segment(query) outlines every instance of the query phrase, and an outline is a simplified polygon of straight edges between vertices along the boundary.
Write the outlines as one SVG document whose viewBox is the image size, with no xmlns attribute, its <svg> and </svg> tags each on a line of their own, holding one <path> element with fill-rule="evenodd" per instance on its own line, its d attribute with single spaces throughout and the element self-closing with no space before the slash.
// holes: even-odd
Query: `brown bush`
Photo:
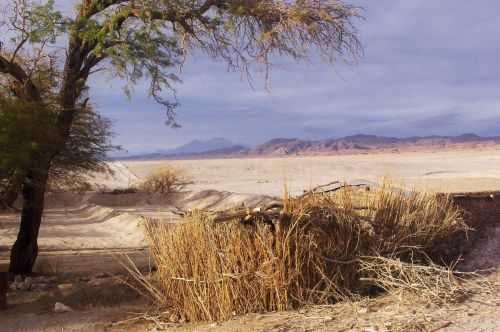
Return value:
<svg viewBox="0 0 500 332">
<path fill-rule="evenodd" d="M 181 169 L 168 165 L 157 169 L 150 175 L 144 180 L 140 186 L 141 189 L 149 193 L 166 194 L 174 192 L 180 191 L 193 182 L 189 178 Z"/>
<path fill-rule="evenodd" d="M 284 197 L 282 210 L 270 225 L 258 221 L 242 223 L 238 220 L 216 223 L 212 214 L 193 212 L 177 225 L 164 225 L 153 222 L 148 223 L 147 230 L 151 253 L 158 271 L 150 279 L 138 273 L 133 273 L 157 303 L 191 321 L 229 319 L 232 315 L 252 312 L 285 310 L 307 304 L 325 304 L 370 293 L 375 289 L 386 289 L 388 284 L 378 280 L 384 276 L 379 267 L 370 269 L 366 262 L 373 262 L 375 257 L 387 258 L 395 274 L 400 261 L 410 264 L 429 264 L 428 254 L 440 255 L 432 250 L 435 246 L 457 232 L 467 232 L 467 227 L 462 220 L 460 210 L 446 197 L 425 194 L 401 192 L 383 188 L 374 192 L 342 190 L 333 194 L 313 194 L 295 199 Z M 429 271 L 416 269 L 413 282 L 418 283 L 420 279 L 439 278 L 444 283 L 460 284 L 448 273 L 438 272 L 428 277 Z"/>
</svg>

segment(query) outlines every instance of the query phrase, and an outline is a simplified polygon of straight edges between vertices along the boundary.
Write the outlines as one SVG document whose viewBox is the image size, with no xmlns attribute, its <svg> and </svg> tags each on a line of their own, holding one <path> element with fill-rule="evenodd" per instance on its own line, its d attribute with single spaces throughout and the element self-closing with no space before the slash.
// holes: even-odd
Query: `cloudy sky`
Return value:
<svg viewBox="0 0 500 332">
<path fill-rule="evenodd" d="M 354 65 L 338 64 L 334 66 L 319 62 L 297 64 L 284 61 L 272 73 L 272 88 L 268 93 L 264 88 L 264 80 L 256 73 L 253 90 L 237 73 L 227 72 L 225 66 L 202 57 L 190 58 L 182 75 L 183 83 L 176 86 L 180 103 L 178 119 L 183 128 L 174 130 L 164 125 L 165 117 L 161 107 L 149 100 L 143 90 L 137 88 L 130 101 L 123 96 L 120 82 L 97 77 L 91 83 L 93 102 L 101 112 L 114 120 L 115 142 L 122 145 L 131 153 L 150 151 L 177 146 L 193 139 L 224 137 L 238 143 L 255 144 L 277 137 L 296 137 L 313 139 L 342 136 L 359 133 L 400 136 L 442 134 L 451 135 L 472 132 L 483 135 L 500 135 L 500 20 L 500 3 L 495 0 L 462 1 L 450 0 L 433 1 L 429 0 L 351 0 L 352 4 L 364 7 L 365 21 L 358 21 L 359 35 L 364 47 L 364 56 Z"/>
</svg>

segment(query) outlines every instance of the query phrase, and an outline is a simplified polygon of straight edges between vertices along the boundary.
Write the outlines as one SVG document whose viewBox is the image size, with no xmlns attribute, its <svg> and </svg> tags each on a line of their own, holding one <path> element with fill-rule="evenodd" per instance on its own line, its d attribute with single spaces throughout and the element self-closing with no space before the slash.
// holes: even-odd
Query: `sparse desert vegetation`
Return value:
<svg viewBox="0 0 500 332">
<path fill-rule="evenodd" d="M 434 263 L 457 258 L 460 254 L 460 247 L 453 254 L 448 250 L 459 235 L 465 241 L 468 229 L 461 212 L 449 197 L 395 190 L 387 185 L 372 191 L 344 189 L 331 193 L 309 193 L 297 198 L 285 196 L 281 202 L 273 204 L 269 210 L 231 217 L 231 212 L 212 214 L 204 212 L 191 212 L 175 225 L 166 225 L 150 220 L 146 225 L 147 236 L 156 270 L 151 277 L 135 272 L 135 276 L 144 288 L 140 289 L 171 314 L 191 321 L 208 320 L 217 321 L 252 312 L 271 312 L 297 309 L 306 305 L 325 305 L 344 300 L 352 300 L 384 290 L 401 289 L 411 291 L 438 303 L 457 300 L 475 289 L 463 279 L 464 275 L 455 275 L 452 267 Z M 230 217 L 220 218 L 228 213 Z"/>
<path fill-rule="evenodd" d="M 165 195 L 171 193 L 180 191 L 186 188 L 190 184 L 192 184 L 192 181 L 186 173 L 181 168 L 169 165 L 166 165 L 153 170 L 152 174 L 148 175 L 144 181 L 140 184 L 139 188 L 145 192 L 152 194 L 158 194 Z"/>
</svg>

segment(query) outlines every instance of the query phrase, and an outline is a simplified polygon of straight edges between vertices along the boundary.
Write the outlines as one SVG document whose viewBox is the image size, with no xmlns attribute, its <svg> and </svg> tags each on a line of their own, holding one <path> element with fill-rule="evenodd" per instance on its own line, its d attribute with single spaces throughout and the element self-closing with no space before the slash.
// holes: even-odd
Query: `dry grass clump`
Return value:
<svg viewBox="0 0 500 332">
<path fill-rule="evenodd" d="M 141 183 L 140 188 L 144 191 L 150 193 L 162 194 L 166 194 L 179 191 L 183 189 L 188 185 L 192 183 L 191 179 L 187 176 L 183 170 L 173 166 L 167 165 L 156 169 Z"/>
<path fill-rule="evenodd" d="M 157 271 L 151 280 L 135 272 L 136 276 L 156 302 L 190 321 L 207 320 L 225 320 L 234 315 L 252 312 L 284 310 L 307 304 L 326 304 L 371 293 L 375 290 L 389 289 L 395 276 L 418 291 L 422 291 L 419 285 L 423 285 L 440 299 L 448 300 L 458 294 L 448 290 L 454 282 L 448 270 L 432 265 L 427 269 L 413 268 L 414 264 L 419 262 L 428 266 L 428 255 L 439 256 L 435 249 L 437 245 L 458 232 L 466 232 L 467 228 L 461 217 L 460 211 L 449 198 L 413 192 L 407 193 L 384 187 L 375 191 L 345 189 L 334 193 L 312 193 L 296 198 L 285 196 L 279 212 L 257 214 L 238 219 L 221 222 L 213 214 L 193 212 L 177 225 L 163 225 L 153 222 L 148 223 L 147 230 L 151 252 Z M 443 292 L 434 292 L 436 286 Z"/>
<path fill-rule="evenodd" d="M 399 257 L 412 260 L 421 259 L 427 260 L 421 253 L 434 259 L 440 259 L 447 254 L 448 242 L 456 238 L 455 234 L 466 234 L 469 228 L 463 219 L 463 212 L 453 202 L 451 197 L 413 191 L 407 191 L 391 188 L 389 184 L 385 184 L 380 188 L 373 191 L 354 190 L 348 189 L 336 192 L 332 195 L 316 195 L 303 197 L 292 202 L 297 206 L 296 210 L 305 209 L 309 214 L 315 210 L 323 210 L 325 206 L 329 206 L 336 211 L 336 214 L 341 216 L 339 222 L 343 222 L 353 220 L 357 227 L 368 232 L 368 236 L 362 239 L 369 255 L 375 256 L 380 255 L 387 257 Z"/>
<path fill-rule="evenodd" d="M 389 293 L 394 293 L 403 294 L 410 293 L 417 294 L 420 299 L 428 303 L 442 304 L 455 303 L 461 301 L 467 297 L 472 293 L 479 292 L 490 289 L 491 285 L 484 279 L 473 273 L 460 273 L 453 270 L 454 266 L 442 266 L 429 261 L 427 265 L 404 262 L 398 259 L 376 256 L 378 257 L 363 257 L 360 261 L 360 267 L 359 271 L 362 276 L 361 280 L 380 288 Z"/>
</svg>

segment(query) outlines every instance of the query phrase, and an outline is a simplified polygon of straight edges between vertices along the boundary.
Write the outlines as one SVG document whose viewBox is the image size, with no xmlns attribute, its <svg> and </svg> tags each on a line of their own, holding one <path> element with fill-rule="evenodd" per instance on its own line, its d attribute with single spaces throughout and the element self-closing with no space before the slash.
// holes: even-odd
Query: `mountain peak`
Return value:
<svg viewBox="0 0 500 332">
<path fill-rule="evenodd" d="M 207 140 L 202 140 L 196 139 L 189 142 L 178 147 L 166 150 L 161 151 L 162 154 L 167 155 L 179 155 L 198 154 L 215 150 L 220 150 L 235 146 L 236 144 L 224 138 L 219 137 L 215 137 Z"/>
</svg>

